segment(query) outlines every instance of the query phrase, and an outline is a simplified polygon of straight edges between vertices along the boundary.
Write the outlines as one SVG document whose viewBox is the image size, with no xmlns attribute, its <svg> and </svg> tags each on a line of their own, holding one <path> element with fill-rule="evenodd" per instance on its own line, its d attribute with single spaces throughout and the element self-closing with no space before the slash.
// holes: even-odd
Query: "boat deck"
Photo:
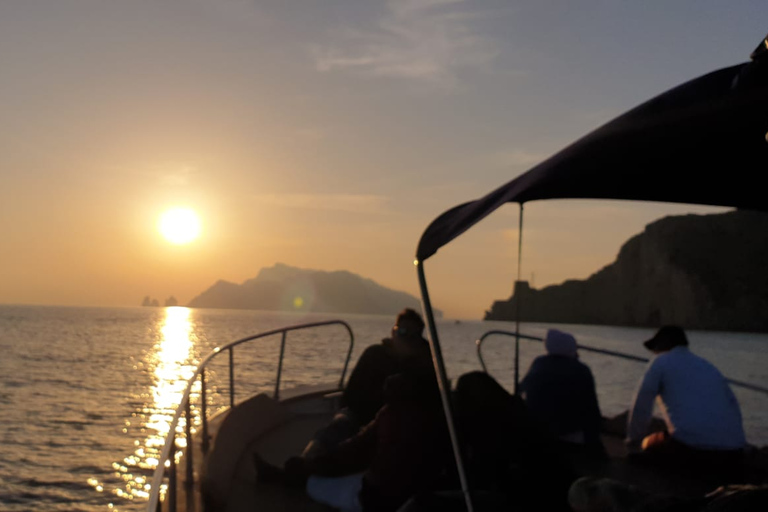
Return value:
<svg viewBox="0 0 768 512">
<path fill-rule="evenodd" d="M 278 403 L 265 395 L 258 395 L 243 402 L 233 409 L 211 419 L 210 426 L 210 437 L 216 440 L 206 457 L 202 457 L 199 439 L 196 445 L 196 476 L 200 476 L 200 492 L 195 492 L 194 504 L 180 499 L 176 509 L 181 511 L 200 510 L 207 512 L 251 512 L 257 504 L 259 510 L 294 512 L 326 512 L 331 509 L 309 499 L 303 490 L 276 484 L 258 482 L 254 458 L 257 453 L 266 461 L 280 467 L 289 457 L 299 455 L 317 430 L 328 424 L 337 406 L 338 393 L 330 385 L 311 389 L 303 388 Z M 634 486 L 647 492 L 683 496 L 701 496 L 713 490 L 695 479 L 676 473 L 643 466 L 629 462 L 622 436 L 614 432 L 605 434 L 603 439 L 611 460 L 598 468 L 582 469 L 579 474 L 611 478 Z"/>
<path fill-rule="evenodd" d="M 277 466 L 282 466 L 289 457 L 301 454 L 307 443 L 318 430 L 329 423 L 337 407 L 338 394 L 335 386 L 314 386 L 284 392 L 280 404 L 265 395 L 257 395 L 240 404 L 233 410 L 211 421 L 211 435 L 216 441 L 206 458 L 205 464 L 199 467 L 206 511 L 239 512 L 252 511 L 257 503 L 260 510 L 273 511 L 307 511 L 322 512 L 330 509 L 309 499 L 303 490 L 272 484 L 258 483 L 253 455 L 258 454 L 266 461 Z"/>
</svg>

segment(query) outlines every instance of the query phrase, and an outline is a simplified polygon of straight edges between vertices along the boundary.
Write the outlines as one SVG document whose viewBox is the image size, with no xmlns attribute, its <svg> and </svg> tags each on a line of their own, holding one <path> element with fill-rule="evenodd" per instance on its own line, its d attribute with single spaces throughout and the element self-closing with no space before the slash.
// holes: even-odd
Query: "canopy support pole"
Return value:
<svg viewBox="0 0 768 512">
<path fill-rule="evenodd" d="M 456 430 L 450 393 L 450 384 L 446 374 L 445 365 L 438 337 L 435 320 L 427 286 L 423 262 L 415 260 L 421 291 L 423 312 L 429 328 L 429 343 L 442 402 L 455 459 L 459 478 L 466 506 L 468 512 L 473 512 L 473 506 L 462 458 L 461 450 Z"/>
<path fill-rule="evenodd" d="M 514 375 L 514 394 L 517 395 L 519 390 L 519 357 L 520 335 L 520 305 L 522 300 L 522 296 L 518 295 L 516 303 L 516 316 L 515 339 Z M 517 278 L 513 290 L 513 296 L 519 294 L 518 285 L 521 279 L 522 259 L 523 217 L 524 210 L 523 203 L 520 203 L 519 208 L 518 252 L 518 259 Z"/>
</svg>

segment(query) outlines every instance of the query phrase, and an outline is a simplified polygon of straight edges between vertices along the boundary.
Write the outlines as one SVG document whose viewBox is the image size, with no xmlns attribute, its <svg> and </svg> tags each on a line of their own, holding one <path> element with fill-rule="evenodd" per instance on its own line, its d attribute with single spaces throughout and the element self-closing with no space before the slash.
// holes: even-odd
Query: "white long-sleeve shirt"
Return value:
<svg viewBox="0 0 768 512">
<path fill-rule="evenodd" d="M 653 410 L 654 399 L 658 396 L 660 408 L 669 432 L 674 439 L 694 448 L 716 450 L 742 449 L 746 443 L 739 404 L 728 383 L 719 370 L 705 359 L 690 352 L 687 347 L 679 346 L 657 356 L 650 362 L 636 395 L 629 416 L 627 432 L 628 443 L 639 443 L 647 433 Z"/>
</svg>

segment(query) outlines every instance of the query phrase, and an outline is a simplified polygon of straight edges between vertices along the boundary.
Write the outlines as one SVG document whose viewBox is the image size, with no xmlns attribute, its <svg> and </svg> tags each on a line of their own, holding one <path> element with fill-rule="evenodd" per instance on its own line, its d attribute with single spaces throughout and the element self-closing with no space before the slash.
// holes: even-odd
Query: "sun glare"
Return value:
<svg viewBox="0 0 768 512">
<path fill-rule="evenodd" d="M 193 210 L 184 208 L 175 208 L 165 211 L 160 217 L 158 227 L 161 234 L 168 241 L 174 244 L 184 244 L 194 241 L 199 235 L 201 230 L 199 218 Z"/>
</svg>

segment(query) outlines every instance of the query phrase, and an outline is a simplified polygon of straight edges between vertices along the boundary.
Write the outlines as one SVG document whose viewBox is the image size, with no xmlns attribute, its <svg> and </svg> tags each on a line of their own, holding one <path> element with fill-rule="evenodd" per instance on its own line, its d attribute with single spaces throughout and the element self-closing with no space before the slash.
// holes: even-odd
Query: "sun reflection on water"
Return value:
<svg viewBox="0 0 768 512">
<path fill-rule="evenodd" d="M 181 401 L 188 381 L 194 373 L 198 358 L 194 349 L 198 340 L 195 334 L 191 310 L 183 307 L 165 307 L 165 317 L 160 320 L 156 343 L 151 351 L 146 354 L 143 365 L 150 371 L 151 385 L 148 394 L 141 396 L 145 405 L 128 420 L 122 432 L 140 436 L 134 441 L 135 451 L 121 461 L 113 463 L 114 476 L 123 482 L 120 487 L 115 488 L 112 493 L 119 498 L 131 501 L 148 499 L 152 474 L 159 463 L 160 455 L 171 425 L 177 404 Z M 177 444 L 176 460 L 180 458 L 182 449 L 186 446 L 185 431 L 185 419 L 183 415 L 176 428 Z M 193 426 L 199 422 L 199 411 L 193 407 Z M 100 491 L 104 488 L 102 483 L 92 479 L 91 485 Z M 191 391 L 193 396 L 200 395 L 199 380 Z M 118 510 L 116 506 L 110 506 L 110 510 Z"/>
</svg>

